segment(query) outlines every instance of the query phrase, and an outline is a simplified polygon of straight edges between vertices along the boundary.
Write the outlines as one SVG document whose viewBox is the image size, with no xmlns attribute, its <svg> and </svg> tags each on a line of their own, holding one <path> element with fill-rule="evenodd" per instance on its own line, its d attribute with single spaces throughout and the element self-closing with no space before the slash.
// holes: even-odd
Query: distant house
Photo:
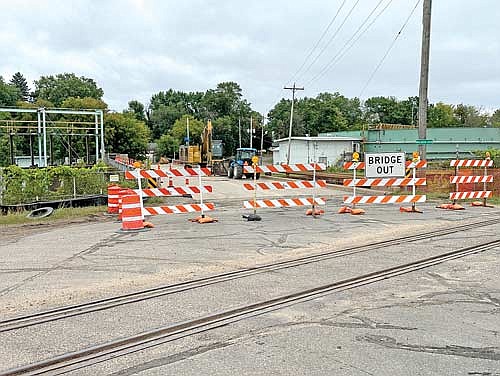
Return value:
<svg viewBox="0 0 500 376">
<path fill-rule="evenodd" d="M 329 167 L 349 159 L 353 151 L 360 151 L 361 137 L 291 137 L 290 164 L 303 163 L 326 163 Z M 288 138 L 283 138 L 274 141 L 273 156 L 273 164 L 277 164 L 286 163 L 288 159 Z"/>
</svg>

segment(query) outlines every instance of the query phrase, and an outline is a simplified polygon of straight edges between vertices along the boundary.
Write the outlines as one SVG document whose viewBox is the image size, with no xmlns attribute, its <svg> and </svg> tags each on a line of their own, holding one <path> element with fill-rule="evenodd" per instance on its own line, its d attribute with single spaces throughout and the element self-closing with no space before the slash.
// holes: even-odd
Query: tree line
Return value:
<svg viewBox="0 0 500 376">
<path fill-rule="evenodd" d="M 8 83 L 0 75 L 0 106 L 17 106 L 29 108 L 46 107 L 57 107 L 79 109 L 103 109 L 105 113 L 105 141 L 109 152 L 126 153 L 135 158 L 143 157 L 150 142 L 155 142 L 160 155 L 171 156 L 178 150 L 178 146 L 186 142 L 186 124 L 189 120 L 190 135 L 189 140 L 191 144 L 199 143 L 202 130 L 209 118 L 213 122 L 213 138 L 223 140 L 225 155 L 233 155 L 241 137 L 243 147 L 249 145 L 249 127 L 251 122 L 254 130 L 253 144 L 260 147 L 262 133 L 264 133 L 263 147 L 268 148 L 274 139 L 288 136 L 291 100 L 282 98 L 266 115 L 267 120 L 264 124 L 264 115 L 254 110 L 249 102 L 244 97 L 240 85 L 235 82 L 221 82 L 214 88 L 205 91 L 187 92 L 170 89 L 153 94 L 149 102 L 144 104 L 136 100 L 130 100 L 126 109 L 119 113 L 111 111 L 103 100 L 104 92 L 93 79 L 69 73 L 41 77 L 34 81 L 34 90 L 31 90 L 24 76 L 18 71 Z M 312 97 L 304 97 L 296 100 L 293 121 L 293 135 L 300 136 L 309 135 L 314 136 L 320 133 L 360 129 L 369 125 L 381 123 L 412 125 L 418 124 L 418 96 L 401 100 L 394 97 L 372 97 L 363 102 L 358 98 L 349 98 L 337 93 L 324 92 Z M 440 102 L 428 104 L 428 127 L 450 127 L 461 126 L 476 127 L 489 126 L 500 127 L 500 108 L 491 114 L 474 106 L 462 104 L 454 105 Z M 17 129 L 2 127 L 0 131 L 0 165 L 9 164 L 9 147 L 8 132 L 23 132 L 22 127 Z M 36 120 L 36 115 L 28 113 L 18 114 L 0 113 L 0 125 L 6 124 L 5 120 Z M 64 156 L 68 147 L 63 136 L 55 141 L 54 150 L 56 160 Z M 27 155 L 29 151 L 29 139 L 16 137 L 16 155 Z M 59 115 L 53 117 L 52 121 L 89 121 L 80 115 Z M 78 139 L 70 146 L 80 153 L 86 148 L 82 139 Z"/>
</svg>

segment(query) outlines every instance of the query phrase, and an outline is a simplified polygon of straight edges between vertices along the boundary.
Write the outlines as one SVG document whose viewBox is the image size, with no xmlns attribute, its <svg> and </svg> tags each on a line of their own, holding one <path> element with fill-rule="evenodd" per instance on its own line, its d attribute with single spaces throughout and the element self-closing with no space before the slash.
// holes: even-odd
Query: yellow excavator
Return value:
<svg viewBox="0 0 500 376">
<path fill-rule="evenodd" d="M 192 166 L 195 165 L 199 165 L 202 167 L 211 167 L 213 163 L 213 153 L 212 149 L 213 145 L 212 136 L 212 125 L 211 120 L 208 120 L 207 124 L 204 128 L 201 135 L 201 145 L 181 145 L 179 148 L 179 157 L 180 161 L 186 165 Z"/>
</svg>

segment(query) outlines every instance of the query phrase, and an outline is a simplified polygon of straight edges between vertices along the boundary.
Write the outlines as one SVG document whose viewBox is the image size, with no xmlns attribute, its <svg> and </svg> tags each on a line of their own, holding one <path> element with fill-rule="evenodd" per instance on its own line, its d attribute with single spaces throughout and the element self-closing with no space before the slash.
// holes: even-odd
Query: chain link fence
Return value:
<svg viewBox="0 0 500 376">
<path fill-rule="evenodd" d="M 111 172 L 104 168 L 78 168 L 65 166 L 43 169 L 22 169 L 15 166 L 0 169 L 0 205 L 11 205 L 28 204 L 43 201 L 47 201 L 71 199 L 79 198 L 96 195 L 107 195 L 107 188 L 110 183 L 110 175 L 114 175 L 118 179 L 118 183 L 125 186 L 131 183 L 124 180 L 123 172 Z"/>
</svg>

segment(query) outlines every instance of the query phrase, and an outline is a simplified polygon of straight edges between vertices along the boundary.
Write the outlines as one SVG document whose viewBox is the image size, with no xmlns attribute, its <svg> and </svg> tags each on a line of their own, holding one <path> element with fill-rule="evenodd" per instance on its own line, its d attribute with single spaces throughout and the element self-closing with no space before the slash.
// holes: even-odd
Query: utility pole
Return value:
<svg viewBox="0 0 500 376">
<path fill-rule="evenodd" d="M 189 128 L 189 118 L 187 115 L 186 120 L 187 136 L 187 140 L 188 154 L 189 152 L 189 148 L 190 142 L 189 137 L 190 139 Z"/>
<path fill-rule="evenodd" d="M 239 116 L 238 123 L 238 128 L 239 144 L 239 148 L 243 147 L 242 146 L 242 142 L 241 129 L 241 119 Z"/>
<path fill-rule="evenodd" d="M 289 127 L 288 147 L 287 162 L 288 166 L 290 163 L 291 141 L 292 133 L 293 114 L 294 104 L 295 95 L 295 91 L 300 90 L 304 90 L 304 87 L 296 87 L 296 85 L 294 82 L 293 87 L 284 87 L 284 89 L 288 90 L 292 90 L 292 96 L 291 111 Z"/>
<path fill-rule="evenodd" d="M 264 130 L 265 118 L 264 114 L 262 120 L 261 137 L 261 144 L 260 148 L 261 154 L 262 155 L 263 148 Z"/>
<path fill-rule="evenodd" d="M 252 148 L 253 146 L 253 131 L 252 116 L 250 116 L 250 126 L 249 130 L 250 142 L 250 146 L 248 147 Z"/>
<path fill-rule="evenodd" d="M 419 139 L 426 139 L 427 118 L 428 100 L 428 80 L 429 66 L 430 44 L 431 12 L 432 0 L 424 0 L 423 5 L 423 20 L 421 56 L 421 67 L 419 91 L 418 128 L 418 135 Z M 419 144 L 418 149 L 422 161 L 426 159 L 426 144 Z"/>
</svg>

